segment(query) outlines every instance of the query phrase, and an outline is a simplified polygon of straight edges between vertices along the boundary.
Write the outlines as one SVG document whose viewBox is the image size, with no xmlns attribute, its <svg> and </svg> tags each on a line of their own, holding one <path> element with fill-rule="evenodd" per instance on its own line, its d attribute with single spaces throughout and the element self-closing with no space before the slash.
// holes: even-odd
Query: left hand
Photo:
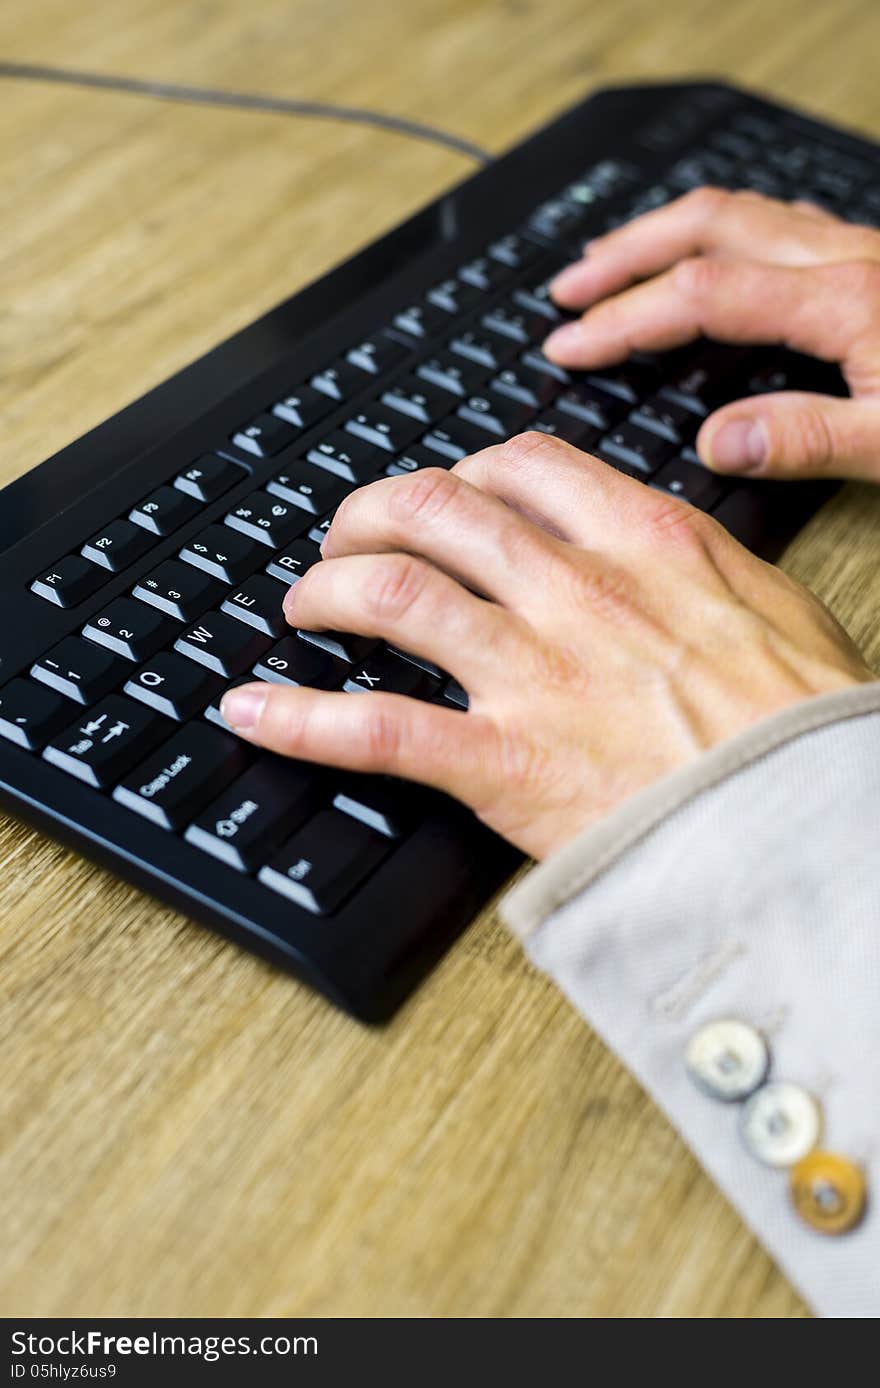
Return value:
<svg viewBox="0 0 880 1388">
<path fill-rule="evenodd" d="M 850 640 L 817 600 L 783 574 L 746 552 L 711 518 L 546 435 L 532 432 L 463 460 L 450 473 L 436 468 L 377 482 L 354 493 L 341 505 L 323 547 L 323 559 L 289 590 L 283 607 L 291 626 L 348 630 L 379 638 L 428 658 L 453 674 L 471 695 L 468 713 L 388 693 L 351 694 L 255 683 L 226 693 L 222 715 L 245 737 L 277 752 L 354 770 L 395 774 L 443 789 L 470 806 L 484 822 L 532 856 L 542 858 L 646 785 L 748 725 L 790 703 L 873 678 Z"/>
</svg>

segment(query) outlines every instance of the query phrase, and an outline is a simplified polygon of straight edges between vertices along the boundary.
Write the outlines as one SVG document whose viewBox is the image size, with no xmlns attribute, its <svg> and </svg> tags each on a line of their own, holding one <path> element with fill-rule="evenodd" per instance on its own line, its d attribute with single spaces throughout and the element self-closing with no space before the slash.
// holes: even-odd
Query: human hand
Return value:
<svg viewBox="0 0 880 1388">
<path fill-rule="evenodd" d="M 547 356 L 563 366 L 594 369 L 624 358 L 635 349 L 663 351 L 703 335 L 730 343 L 778 343 L 840 365 L 853 399 L 789 391 L 738 401 L 717 410 L 703 425 L 696 443 L 701 459 L 715 471 L 758 477 L 857 477 L 880 481 L 880 231 L 848 224 L 809 203 L 785 204 L 753 193 L 702 188 L 591 242 L 583 260 L 563 270 L 554 281 L 553 295 L 564 308 L 584 311 L 581 318 L 555 331 L 544 344 Z"/>
<path fill-rule="evenodd" d="M 542 433 L 529 433 L 465 459 L 450 472 L 434 469 L 379 481 L 352 494 L 340 506 L 317 563 L 288 591 L 283 608 L 292 627 L 342 629 L 378 638 L 427 658 L 450 672 L 471 694 L 468 713 L 386 693 L 355 694 L 261 684 L 240 687 L 223 698 L 223 718 L 244 736 L 279 753 L 362 771 L 394 774 L 436 786 L 468 804 L 486 824 L 536 858 L 542 858 L 644 786 L 748 725 L 790 703 L 873 678 L 845 634 L 815 597 L 742 548 L 712 518 Z"/>
</svg>

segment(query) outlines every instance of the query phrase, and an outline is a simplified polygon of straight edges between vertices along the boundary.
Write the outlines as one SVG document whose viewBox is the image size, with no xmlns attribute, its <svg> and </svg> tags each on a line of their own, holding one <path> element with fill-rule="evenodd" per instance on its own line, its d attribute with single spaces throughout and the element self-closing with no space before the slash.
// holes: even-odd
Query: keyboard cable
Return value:
<svg viewBox="0 0 880 1388">
<path fill-rule="evenodd" d="M 0 78 L 52 83 L 92 89 L 114 91 L 166 101 L 224 107 L 286 115 L 335 120 L 368 126 L 440 145 L 483 166 L 492 163 L 492 157 L 487 151 L 467 139 L 425 123 L 373 110 L 317 101 L 296 99 L 169 83 L 161 81 L 41 65 L 1 61 Z"/>
</svg>

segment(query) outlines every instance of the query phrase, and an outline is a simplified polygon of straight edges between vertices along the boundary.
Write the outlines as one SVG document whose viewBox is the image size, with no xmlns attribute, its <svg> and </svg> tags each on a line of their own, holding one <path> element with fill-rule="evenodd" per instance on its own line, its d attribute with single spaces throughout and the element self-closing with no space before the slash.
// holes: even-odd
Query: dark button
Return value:
<svg viewBox="0 0 880 1388">
<path fill-rule="evenodd" d="M 126 663 L 108 651 L 71 635 L 66 638 L 31 667 L 31 675 L 57 692 L 84 705 L 93 703 L 108 693 L 125 676 Z"/>
<path fill-rule="evenodd" d="M 353 666 L 343 688 L 348 692 L 382 691 L 422 698 L 430 698 L 437 688 L 437 681 L 416 664 L 387 650 L 379 650 L 362 661 L 358 660 Z"/>
<path fill-rule="evenodd" d="M 391 840 L 352 818 L 333 809 L 320 813 L 288 841 L 270 865 L 261 869 L 259 877 L 263 883 L 312 913 L 327 914 L 335 910 L 379 865 L 391 847 Z"/>
<path fill-rule="evenodd" d="M 265 572 L 272 577 L 288 585 L 292 584 L 320 559 L 320 553 L 309 540 L 296 540 L 273 557 L 266 567 Z"/>
<path fill-rule="evenodd" d="M 441 418 L 456 406 L 456 397 L 452 392 L 429 381 L 413 376 L 405 376 L 382 395 L 382 403 L 390 409 L 399 412 L 427 425 Z"/>
<path fill-rule="evenodd" d="M 187 830 L 185 836 L 188 841 L 241 872 L 253 872 L 306 820 L 316 805 L 318 774 L 315 768 L 291 761 L 263 757 L 230 785 L 199 817 Z"/>
<path fill-rule="evenodd" d="M 31 591 L 45 599 L 63 608 L 72 607 L 86 600 L 106 581 L 106 577 L 93 563 L 79 555 L 67 555 L 54 566 L 34 580 L 31 585 Z"/>
<path fill-rule="evenodd" d="M 640 427 L 656 433 L 675 445 L 688 441 L 694 436 L 696 425 L 694 414 L 680 403 L 673 401 L 664 401 L 660 395 L 644 402 L 631 416 L 631 421 Z"/>
<path fill-rule="evenodd" d="M 385 469 L 385 476 L 397 476 L 413 472 L 425 467 L 451 467 L 453 459 L 421 444 L 415 444 L 396 457 Z"/>
<path fill-rule="evenodd" d="M 533 426 L 535 430 L 557 437 L 574 446 L 583 449 L 591 449 L 599 437 L 599 431 L 583 419 L 551 407 L 540 414 L 535 420 Z"/>
<path fill-rule="evenodd" d="M 451 415 L 424 437 L 424 445 L 454 462 L 486 447 L 488 443 L 485 431 L 464 420 Z"/>
<path fill-rule="evenodd" d="M 335 808 L 353 817 L 377 832 L 391 838 L 399 837 L 414 828 L 419 816 L 419 792 L 414 785 L 390 777 L 366 775 L 350 775 L 335 794 L 333 804 Z"/>
<path fill-rule="evenodd" d="M 444 688 L 443 693 L 443 700 L 454 707 L 458 708 L 462 710 L 467 710 L 469 706 L 469 696 L 459 683 L 455 679 L 450 679 Z"/>
<path fill-rule="evenodd" d="M 210 611 L 199 622 L 184 632 L 175 642 L 175 650 L 218 674 L 228 677 L 238 675 L 251 666 L 264 652 L 269 644 L 266 638 L 244 624 L 224 614 Z"/>
<path fill-rule="evenodd" d="M 482 291 L 487 291 L 497 286 L 509 277 L 509 266 L 500 258 L 484 255 L 475 258 L 460 267 L 457 273 L 460 279 Z"/>
<path fill-rule="evenodd" d="M 459 407 L 457 414 L 462 419 L 496 438 L 508 438 L 526 429 L 536 413 L 532 407 L 506 396 L 489 391 L 486 395 L 472 395 Z"/>
<path fill-rule="evenodd" d="M 515 364 L 506 368 L 491 381 L 491 390 L 515 400 L 536 410 L 549 406 L 555 399 L 561 384 L 547 374 L 538 372 L 522 364 Z"/>
<path fill-rule="evenodd" d="M 539 255 L 539 249 L 534 243 L 515 233 L 511 233 L 500 238 L 492 243 L 488 248 L 488 255 L 513 269 L 523 268 Z"/>
<path fill-rule="evenodd" d="M 587 375 L 587 382 L 633 405 L 655 386 L 659 373 L 655 368 L 645 363 L 633 362 L 623 362 L 618 365 L 605 368 Z"/>
<path fill-rule="evenodd" d="M 606 433 L 619 420 L 626 410 L 624 402 L 602 390 L 585 382 L 579 382 L 561 393 L 555 402 L 558 409 L 579 419 Z"/>
<path fill-rule="evenodd" d="M 626 421 L 615 430 L 601 439 L 597 450 L 600 456 L 614 462 L 620 461 L 649 476 L 665 463 L 673 451 L 672 445 L 658 435 L 639 428 L 632 422 Z"/>
<path fill-rule="evenodd" d="M 723 481 L 701 464 L 676 459 L 662 467 L 652 478 L 651 485 L 677 496 L 706 511 L 710 510 L 729 489 Z"/>
<path fill-rule="evenodd" d="M 299 427 L 291 424 L 275 413 L 263 413 L 245 427 L 234 434 L 231 440 L 235 446 L 256 457 L 261 458 L 273 456 L 295 441 L 300 431 Z"/>
<path fill-rule="evenodd" d="M 416 369 L 417 377 L 455 395 L 462 396 L 477 390 L 485 380 L 485 370 L 473 362 L 447 352 L 443 352 L 431 357 L 422 362 Z"/>
<path fill-rule="evenodd" d="M 139 580 L 132 591 L 133 597 L 180 621 L 191 621 L 215 602 L 222 592 L 222 585 L 202 570 L 176 560 L 169 560 Z"/>
<path fill-rule="evenodd" d="M 434 304 L 426 303 L 412 305 L 395 315 L 394 326 L 400 331 L 418 339 L 427 337 L 438 331 L 442 331 L 443 325 L 448 322 L 448 313 Z"/>
<path fill-rule="evenodd" d="M 244 622 L 265 635 L 277 639 L 287 630 L 287 623 L 282 608 L 283 593 L 274 579 L 264 574 L 255 574 L 244 581 L 240 587 L 233 589 L 223 602 L 221 610 L 237 620 Z"/>
<path fill-rule="evenodd" d="M 194 498 L 171 486 L 163 486 L 154 491 L 129 513 L 129 520 L 156 535 L 167 536 L 197 513 L 200 508 Z"/>
<path fill-rule="evenodd" d="M 301 432 L 315 424 L 333 408 L 332 403 L 326 394 L 316 391 L 312 386 L 302 386 L 295 392 L 284 397 L 273 406 L 272 413 Z"/>
<path fill-rule="evenodd" d="M 132 661 L 145 660 L 170 637 L 175 629 L 173 623 L 159 612 L 132 598 L 123 597 L 116 599 L 98 614 L 92 617 L 83 628 L 83 636 Z"/>
<path fill-rule="evenodd" d="M 453 353 L 489 370 L 499 370 L 517 352 L 517 343 L 506 336 L 485 331 L 479 332 L 467 330 L 454 337 L 450 342 L 450 349 Z"/>
<path fill-rule="evenodd" d="M 260 659 L 254 668 L 254 676 L 273 683 L 328 689 L 339 689 L 348 672 L 348 663 L 320 648 L 290 636 L 284 638 Z"/>
<path fill-rule="evenodd" d="M 361 371 L 376 375 L 382 374 L 389 370 L 406 355 L 406 348 L 384 333 L 380 333 L 375 336 L 362 342 L 348 351 L 347 360 Z"/>
<path fill-rule="evenodd" d="M 143 763 L 114 792 L 114 799 L 141 814 L 163 828 L 174 830 L 181 828 L 227 785 L 245 770 L 249 757 L 246 747 L 237 739 L 206 723 L 192 723 L 182 729 Z"/>
<path fill-rule="evenodd" d="M 247 475 L 242 466 L 213 455 L 203 455 L 192 464 L 175 479 L 174 486 L 182 492 L 201 502 L 208 502 L 214 500 Z"/>
<path fill-rule="evenodd" d="M 83 546 L 81 552 L 86 559 L 112 572 L 119 572 L 143 555 L 155 541 L 143 528 L 126 520 L 117 520 L 112 522 Z"/>
<path fill-rule="evenodd" d="M 333 656 L 350 664 L 357 660 L 362 660 L 376 646 L 376 641 L 372 638 L 330 630 L 316 631 L 301 629 L 296 632 L 302 641 L 320 648 Z"/>
<path fill-rule="evenodd" d="M 48 761 L 96 788 L 105 788 L 111 785 L 147 754 L 161 737 L 167 733 L 169 724 L 150 710 L 113 693 L 92 709 L 82 714 L 79 721 L 46 747 L 43 754 Z"/>
<path fill-rule="evenodd" d="M 367 384 L 364 373 L 360 368 L 349 361 L 343 361 L 326 368 L 311 378 L 311 387 L 338 402 L 346 399 L 364 389 Z"/>
<path fill-rule="evenodd" d="M 573 378 L 571 373 L 565 368 L 549 360 L 537 346 L 522 354 L 522 360 L 525 365 L 540 373 L 552 376 L 556 380 L 565 385 L 571 384 Z"/>
<path fill-rule="evenodd" d="M 324 469 L 318 469 L 308 462 L 302 461 L 293 464 L 267 483 L 267 492 L 288 501 L 310 515 L 323 515 L 326 511 L 334 509 L 347 494 L 350 488 L 335 480 Z"/>
<path fill-rule="evenodd" d="M 428 301 L 450 314 L 458 314 L 463 312 L 482 297 L 481 290 L 475 285 L 453 277 L 435 285 L 427 294 Z"/>
<path fill-rule="evenodd" d="M 227 584 L 238 582 L 250 572 L 265 555 L 264 548 L 251 539 L 227 526 L 211 525 L 190 540 L 180 552 L 180 560 Z"/>
<path fill-rule="evenodd" d="M 37 750 L 69 722 L 71 710 L 69 703 L 56 692 L 26 679 L 14 679 L 0 690 L 0 735 L 28 750 Z"/>
<path fill-rule="evenodd" d="M 371 404 L 345 422 L 345 430 L 376 448 L 389 452 L 399 452 L 416 439 L 422 431 L 421 423 L 404 414 L 381 405 Z M 362 480 L 355 475 L 352 480 Z"/>
<path fill-rule="evenodd" d="M 226 525 L 250 538 L 271 548 L 277 548 L 291 539 L 303 529 L 302 509 L 292 503 L 285 502 L 267 492 L 257 491 L 244 498 L 239 505 L 224 518 Z"/>
<path fill-rule="evenodd" d="M 384 451 L 363 436 L 355 437 L 353 432 L 336 431 L 310 449 L 307 456 L 309 462 L 347 481 L 362 484 L 373 480 L 385 462 Z"/>
<path fill-rule="evenodd" d="M 184 721 L 199 712 L 225 687 L 222 678 L 190 660 L 169 652 L 161 652 L 130 676 L 123 692 L 175 721 Z"/>
</svg>

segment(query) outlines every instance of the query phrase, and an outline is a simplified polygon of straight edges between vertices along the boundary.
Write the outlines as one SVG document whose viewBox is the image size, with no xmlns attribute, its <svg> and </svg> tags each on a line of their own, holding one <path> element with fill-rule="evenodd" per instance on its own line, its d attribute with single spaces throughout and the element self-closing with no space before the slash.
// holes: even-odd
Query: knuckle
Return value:
<svg viewBox="0 0 880 1388">
<path fill-rule="evenodd" d="M 694 301 L 702 301 L 713 294 L 726 268 L 721 261 L 699 256 L 693 256 L 680 261 L 671 272 L 674 287 L 682 296 Z"/>
<path fill-rule="evenodd" d="M 824 273 L 833 288 L 848 298 L 874 305 L 880 302 L 880 261 L 868 258 L 851 260 L 823 267 Z"/>
<path fill-rule="evenodd" d="M 375 624 L 398 623 L 411 608 L 423 591 L 428 578 L 428 567 L 414 557 L 403 554 L 390 554 L 375 558 L 362 589 L 362 595 L 369 617 Z"/>
<path fill-rule="evenodd" d="M 684 195 L 683 202 L 699 221 L 707 221 L 715 218 L 728 206 L 731 200 L 731 194 L 726 190 L 710 185 L 704 185 L 690 191 Z"/>
<path fill-rule="evenodd" d="M 444 469 L 439 467 L 422 469 L 399 479 L 389 496 L 389 513 L 394 521 L 408 525 L 414 522 L 432 520 L 446 508 L 457 494 L 460 481 Z"/>
<path fill-rule="evenodd" d="M 591 561 L 580 565 L 576 570 L 566 565 L 565 576 L 570 592 L 572 588 L 580 606 L 586 607 L 595 615 L 607 620 L 620 621 L 632 613 L 634 602 L 630 581 L 624 571 L 609 562 L 595 562 Z"/>
<path fill-rule="evenodd" d="M 796 435 L 795 443 L 798 455 L 811 464 L 820 469 L 832 462 L 835 452 L 835 446 L 830 426 L 822 410 L 806 401 L 790 422 Z M 771 455 L 778 452 L 783 455 L 789 451 L 785 445 L 787 441 L 777 441 L 772 438 L 773 431 L 771 426 Z"/>
<path fill-rule="evenodd" d="M 646 517 L 647 535 L 649 539 L 658 539 L 665 543 L 671 542 L 691 548 L 704 551 L 719 529 L 717 522 L 693 505 L 673 497 L 655 493 Z"/>
<path fill-rule="evenodd" d="M 364 708 L 362 733 L 367 761 L 371 767 L 378 769 L 394 765 L 400 750 L 402 738 L 401 719 L 395 715 L 393 706 L 389 707 L 381 696 L 374 694 L 368 696 L 363 700 Z"/>
</svg>

